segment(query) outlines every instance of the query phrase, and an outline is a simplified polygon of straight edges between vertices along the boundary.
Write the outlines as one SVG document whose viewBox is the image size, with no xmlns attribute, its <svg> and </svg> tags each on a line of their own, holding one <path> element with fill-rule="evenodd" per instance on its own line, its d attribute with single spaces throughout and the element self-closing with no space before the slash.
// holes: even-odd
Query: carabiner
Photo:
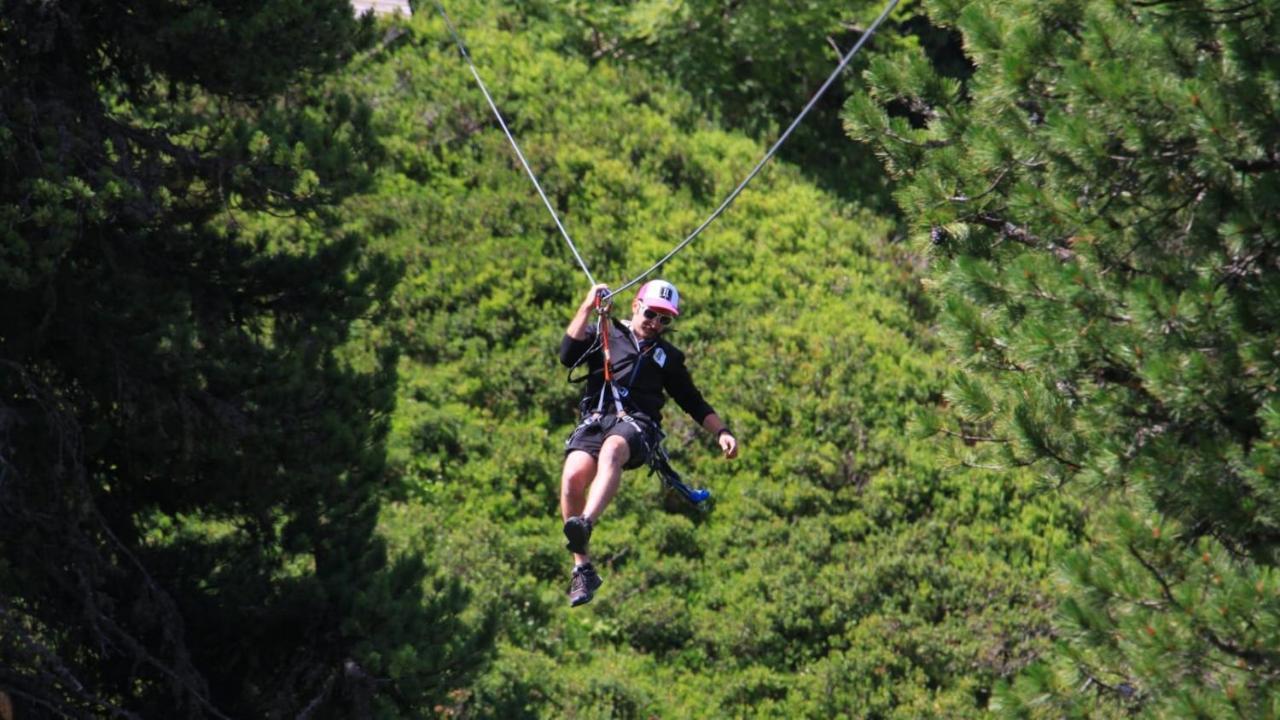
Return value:
<svg viewBox="0 0 1280 720">
<path fill-rule="evenodd" d="M 606 289 L 602 289 L 597 292 L 595 307 L 597 314 L 603 315 L 607 315 L 611 312 L 613 305 L 613 294 Z"/>
</svg>

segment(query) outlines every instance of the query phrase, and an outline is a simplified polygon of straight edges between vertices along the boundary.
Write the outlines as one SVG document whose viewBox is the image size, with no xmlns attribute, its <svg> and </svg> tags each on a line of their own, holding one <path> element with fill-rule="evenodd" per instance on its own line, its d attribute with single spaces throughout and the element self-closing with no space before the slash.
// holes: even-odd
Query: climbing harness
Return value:
<svg viewBox="0 0 1280 720">
<path fill-rule="evenodd" d="M 771 159 L 834 82 L 848 64 L 898 4 L 899 0 L 889 0 L 881 13 L 862 35 L 852 49 L 841 58 L 840 62 L 786 129 L 749 173 L 707 218 L 669 252 L 641 274 L 610 292 L 611 297 L 629 288 L 653 273 L 686 247 L 726 210 Z M 596 283 L 580 253 L 565 229 L 487 89 L 458 32 L 444 8 L 441 0 L 434 1 L 471 72 L 526 172 L 530 178 L 577 261 L 592 285 Z"/>
</svg>

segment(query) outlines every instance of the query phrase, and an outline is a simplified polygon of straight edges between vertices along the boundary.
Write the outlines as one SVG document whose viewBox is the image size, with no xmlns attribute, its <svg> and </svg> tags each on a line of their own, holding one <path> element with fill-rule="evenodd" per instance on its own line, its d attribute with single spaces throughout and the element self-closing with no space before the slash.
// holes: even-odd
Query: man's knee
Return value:
<svg viewBox="0 0 1280 720">
<path fill-rule="evenodd" d="M 600 464 L 620 468 L 630 459 L 630 448 L 625 437 L 618 435 L 612 435 L 605 439 L 601 449 Z"/>
<path fill-rule="evenodd" d="M 562 472 L 562 491 L 566 491 L 571 488 L 581 490 L 594 477 L 596 470 L 596 460 L 586 453 L 576 451 L 567 455 Z"/>
</svg>

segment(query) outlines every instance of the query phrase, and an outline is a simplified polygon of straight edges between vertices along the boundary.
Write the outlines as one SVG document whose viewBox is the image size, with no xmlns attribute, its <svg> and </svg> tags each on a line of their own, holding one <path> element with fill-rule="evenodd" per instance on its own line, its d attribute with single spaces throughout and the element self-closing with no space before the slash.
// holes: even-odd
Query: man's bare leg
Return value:
<svg viewBox="0 0 1280 720">
<path fill-rule="evenodd" d="M 595 524 L 616 494 L 619 487 L 622 470 L 630 456 L 629 445 L 624 437 L 613 435 L 606 438 L 602 446 L 595 476 L 590 485 L 590 491 L 582 514 L 590 523 Z"/>
<path fill-rule="evenodd" d="M 560 499 L 560 504 L 563 521 L 583 514 L 587 498 L 587 491 L 597 473 L 597 462 L 590 454 L 580 451 L 572 451 L 568 455 L 563 466 Z M 589 562 L 588 554 L 574 554 L 575 563 L 580 565 Z"/>
</svg>

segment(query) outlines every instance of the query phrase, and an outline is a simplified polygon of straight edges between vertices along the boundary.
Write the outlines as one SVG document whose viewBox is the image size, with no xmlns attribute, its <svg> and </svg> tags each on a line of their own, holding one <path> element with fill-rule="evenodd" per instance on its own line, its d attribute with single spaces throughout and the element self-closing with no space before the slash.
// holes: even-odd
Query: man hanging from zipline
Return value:
<svg viewBox="0 0 1280 720">
<path fill-rule="evenodd" d="M 586 363 L 589 370 L 581 403 L 582 421 L 567 440 L 562 477 L 560 503 L 567 545 L 575 561 L 569 593 L 571 607 L 589 602 L 602 582 L 589 557 L 589 541 L 594 526 L 617 492 L 622 471 L 653 462 L 666 463 L 661 447 L 661 410 L 668 394 L 693 420 L 715 436 L 726 459 L 737 457 L 738 442 L 695 386 L 686 367 L 684 354 L 661 336 L 679 313 L 679 293 L 672 284 L 659 279 L 643 283 L 632 303 L 630 321 L 613 320 L 607 313 L 608 289 L 603 283 L 593 286 L 568 325 L 560 349 L 560 360 L 567 368 Z M 594 313 L 602 320 L 596 325 L 591 322 Z M 674 483 L 687 492 L 675 476 Z"/>
</svg>

